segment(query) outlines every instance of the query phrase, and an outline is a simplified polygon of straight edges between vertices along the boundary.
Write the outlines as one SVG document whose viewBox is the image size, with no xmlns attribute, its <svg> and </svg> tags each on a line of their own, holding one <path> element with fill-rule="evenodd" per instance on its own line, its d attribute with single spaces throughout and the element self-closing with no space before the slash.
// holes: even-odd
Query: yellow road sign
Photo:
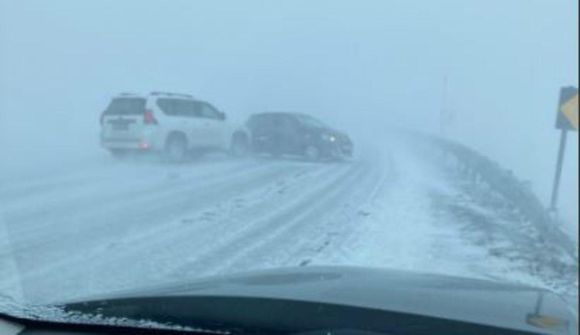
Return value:
<svg viewBox="0 0 580 335">
<path fill-rule="evenodd" d="M 557 108 L 556 128 L 565 131 L 578 131 L 578 88 L 571 86 L 561 87 L 560 91 L 560 95 L 558 103 Z"/>
<path fill-rule="evenodd" d="M 578 97 L 578 93 L 576 93 L 573 97 L 560 106 L 560 110 L 566 117 L 572 126 L 577 130 L 578 130 L 579 119 L 578 118 L 578 104 L 579 102 Z"/>
</svg>

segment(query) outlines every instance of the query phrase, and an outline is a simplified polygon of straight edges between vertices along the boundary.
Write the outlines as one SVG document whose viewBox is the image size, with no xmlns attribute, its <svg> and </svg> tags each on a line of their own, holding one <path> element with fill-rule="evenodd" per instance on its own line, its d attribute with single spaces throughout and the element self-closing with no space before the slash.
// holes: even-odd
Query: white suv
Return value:
<svg viewBox="0 0 580 335">
<path fill-rule="evenodd" d="M 121 94 L 113 98 L 105 111 L 101 114 L 101 145 L 116 156 L 132 151 L 150 151 L 163 152 L 172 161 L 181 161 L 189 151 L 224 150 L 229 149 L 231 134 L 225 120 L 225 115 L 207 102 L 195 99 L 191 95 L 160 92 L 153 92 L 145 96 L 133 94 Z"/>
</svg>

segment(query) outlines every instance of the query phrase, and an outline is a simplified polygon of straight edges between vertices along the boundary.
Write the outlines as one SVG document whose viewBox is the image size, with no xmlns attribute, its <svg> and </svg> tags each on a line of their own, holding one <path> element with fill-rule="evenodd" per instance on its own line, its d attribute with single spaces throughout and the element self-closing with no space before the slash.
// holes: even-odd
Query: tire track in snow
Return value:
<svg viewBox="0 0 580 335">
<path fill-rule="evenodd" d="M 197 171 L 193 168 L 189 171 L 182 169 L 177 170 L 170 166 L 154 170 L 144 170 L 137 166 L 133 169 L 117 169 L 98 174 L 79 181 L 73 180 L 60 186 L 56 189 L 52 188 L 32 194 L 27 194 L 23 197 L 7 194 L 4 199 L 0 199 L 3 204 L 1 210 L 7 213 L 17 213 L 22 216 L 13 219 L 20 222 L 27 218 L 68 209 L 72 207 L 81 207 L 92 206 L 97 203 L 124 201 L 140 194 L 147 194 L 177 187 L 187 181 L 193 182 L 199 180 L 205 181 L 211 178 L 219 178 L 228 173 L 241 173 L 247 170 L 262 167 L 255 162 L 247 161 L 213 167 Z M 171 178 L 176 175 L 180 178 Z"/>
<path fill-rule="evenodd" d="M 55 199 L 54 202 L 48 201 L 44 203 L 11 209 L 10 206 L 3 210 L 3 216 L 12 234 L 18 237 L 35 239 L 35 235 L 46 235 L 44 229 L 63 229 L 68 222 L 68 229 L 76 230 L 79 225 L 84 225 L 86 221 L 108 212 L 115 212 L 122 216 L 127 209 L 133 209 L 137 212 L 143 210 L 137 207 L 145 202 L 162 202 L 175 195 L 191 192 L 193 189 L 210 188 L 218 184 L 227 183 L 230 179 L 241 178 L 245 175 L 249 176 L 270 170 L 273 165 L 252 164 L 246 169 L 237 168 L 232 172 L 228 171 L 225 177 L 223 171 L 184 179 L 180 177 L 167 180 L 167 178 L 143 184 L 142 188 L 127 188 L 121 183 L 120 189 L 105 187 L 100 193 L 98 189 L 89 194 Z"/>
<path fill-rule="evenodd" d="M 323 215 L 315 221 L 300 225 L 296 225 L 288 234 L 300 236 L 309 236 L 308 240 L 304 240 L 300 245 L 286 239 L 278 239 L 262 246 L 253 253 L 244 258 L 249 259 L 256 259 L 256 264 L 264 264 L 268 266 L 306 266 L 312 264 L 323 265 L 334 264 L 336 258 L 343 259 L 349 259 L 343 254 L 350 254 L 354 251 L 347 241 L 361 225 L 365 225 L 368 217 L 371 213 L 369 207 L 374 201 L 392 177 L 392 172 L 390 168 L 384 169 L 379 165 L 373 165 L 371 169 L 362 175 L 355 187 L 351 188 L 347 196 L 341 198 L 335 202 L 335 210 Z M 342 265 L 358 265 L 351 262 L 341 262 Z M 279 252 L 268 252 L 268 249 Z M 245 268 L 244 264 L 238 268 Z"/>
<path fill-rule="evenodd" d="M 181 173 L 185 173 L 190 168 L 193 173 L 197 169 L 209 166 L 220 168 L 219 167 L 245 162 L 242 160 L 225 157 L 210 157 L 198 159 L 181 164 L 169 164 L 155 159 L 142 161 L 138 159 L 117 160 L 107 155 L 88 158 L 81 162 L 64 167 L 45 171 L 40 167 L 35 170 L 43 173 L 27 174 L 19 174 L 19 171 L 4 171 L 0 169 L 0 173 L 4 172 L 6 176 L 0 175 L 0 200 L 22 196 L 26 197 L 31 193 L 40 193 L 49 192 L 71 186 L 76 186 L 93 183 L 97 180 L 108 177 L 116 173 L 131 173 L 151 171 L 155 172 L 161 168 L 176 170 Z"/>
<path fill-rule="evenodd" d="M 218 183 L 210 187 L 191 187 L 168 196 L 164 201 L 154 200 L 154 205 L 148 201 L 131 205 L 144 210 L 136 216 L 128 215 L 117 217 L 118 212 L 108 212 L 103 215 L 93 218 L 88 230 L 86 224 L 82 231 L 74 232 L 65 231 L 60 234 L 56 234 L 52 231 L 46 231 L 35 240 L 31 240 L 27 247 L 16 252 L 20 262 L 30 269 L 29 273 L 23 275 L 26 282 L 37 283 L 51 277 L 62 279 L 63 274 L 72 269 L 76 272 L 84 268 L 82 264 L 91 258 L 91 250 L 98 250 L 97 256 L 104 251 L 100 247 L 108 245 L 111 240 L 117 240 L 175 218 L 195 208 L 203 208 L 232 197 L 237 196 L 261 186 L 280 180 L 281 177 L 318 169 L 314 165 L 291 163 L 275 164 L 269 168 L 230 180 L 230 178 L 223 179 Z M 84 246 L 80 246 L 81 236 L 88 242 Z M 30 290 L 35 291 L 34 285 L 30 285 Z M 143 258 L 132 261 L 143 261 Z M 49 238 L 54 234 L 56 238 Z M 118 232 L 123 229 L 123 233 Z"/>
<path fill-rule="evenodd" d="M 230 271 L 234 263 L 243 258 L 258 246 L 268 242 L 273 239 L 282 238 L 286 239 L 293 238 L 286 233 L 294 226 L 313 220 L 322 215 L 324 211 L 332 210 L 331 206 L 351 188 L 365 171 L 364 166 L 359 163 L 333 174 L 330 178 L 304 189 L 299 190 L 294 201 L 276 210 L 258 218 L 254 217 L 252 221 L 242 233 L 234 235 L 230 238 L 223 239 L 198 253 L 186 264 L 177 268 L 173 273 L 175 275 L 188 277 L 192 273 L 198 275 L 212 275 L 224 270 Z M 295 236 L 299 238 L 308 238 L 303 236 Z"/>
<path fill-rule="evenodd" d="M 106 262 L 97 262 L 95 269 L 130 268 L 132 272 L 143 274 L 138 279 L 140 287 L 166 281 L 168 277 L 174 277 L 175 267 L 187 267 L 197 254 L 206 252 L 211 253 L 213 249 L 222 245 L 253 228 L 255 216 L 266 215 L 282 201 L 288 200 L 304 189 L 327 181 L 332 181 L 344 168 L 333 166 L 312 165 L 305 170 L 301 170 L 262 186 L 233 199 L 226 200 L 197 214 L 194 219 L 177 220 L 165 226 L 169 229 L 144 232 L 129 241 L 124 241 L 125 247 L 119 250 L 119 256 Z M 135 285 L 134 276 L 126 275 L 121 278 L 107 279 L 118 287 L 130 287 Z M 111 286 L 105 283 L 100 283 L 102 291 Z M 217 216 L 208 219 L 205 215 L 213 213 Z"/>
<path fill-rule="evenodd" d="M 310 255 L 318 253 L 319 249 L 329 247 L 328 237 L 343 234 L 347 237 L 356 222 L 351 218 L 356 216 L 348 212 L 356 212 L 360 206 L 368 200 L 368 192 L 383 181 L 376 167 L 364 163 L 331 188 L 326 190 L 321 198 L 313 198 L 306 208 L 300 209 L 294 218 L 269 234 L 269 238 L 260 239 L 256 240 L 244 250 L 238 252 L 232 257 L 221 263 L 219 267 L 213 270 L 212 274 L 222 274 L 226 272 L 235 272 L 267 267 L 295 266 L 300 264 Z M 350 217 L 340 222 L 332 219 L 337 216 L 344 218 L 345 214 Z M 343 227 L 336 227 L 336 223 L 342 223 Z"/>
<path fill-rule="evenodd" d="M 26 216 L 27 220 L 5 214 L 5 221 L 14 241 L 17 253 L 25 253 L 32 249 L 51 246 L 43 254 L 47 255 L 58 250 L 60 245 L 76 238 L 85 238 L 88 233 L 94 238 L 101 236 L 113 236 L 128 231 L 132 228 L 142 229 L 153 221 L 176 215 L 195 206 L 201 201 L 211 201 L 230 188 L 245 187 L 254 183 L 258 183 L 265 179 L 274 179 L 287 172 L 289 167 L 281 166 L 265 166 L 249 171 L 240 171 L 225 178 L 210 179 L 202 183 L 164 186 L 160 191 L 140 192 L 133 194 L 133 198 L 117 198 L 101 204 L 96 201 L 90 201 L 82 207 L 72 205 L 66 206 L 59 211 L 50 216 L 35 215 Z M 43 229 L 33 226 L 24 231 L 16 228 L 21 225 L 33 224 L 44 219 Z"/>
</svg>

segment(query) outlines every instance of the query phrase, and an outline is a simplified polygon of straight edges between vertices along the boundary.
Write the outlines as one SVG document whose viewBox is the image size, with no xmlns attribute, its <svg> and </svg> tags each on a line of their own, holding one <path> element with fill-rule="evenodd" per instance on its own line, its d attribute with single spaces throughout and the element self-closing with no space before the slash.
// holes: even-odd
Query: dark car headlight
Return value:
<svg viewBox="0 0 580 335">
<path fill-rule="evenodd" d="M 323 133 L 321 136 L 322 140 L 329 142 L 336 142 L 338 140 L 336 136 L 331 134 Z"/>
</svg>

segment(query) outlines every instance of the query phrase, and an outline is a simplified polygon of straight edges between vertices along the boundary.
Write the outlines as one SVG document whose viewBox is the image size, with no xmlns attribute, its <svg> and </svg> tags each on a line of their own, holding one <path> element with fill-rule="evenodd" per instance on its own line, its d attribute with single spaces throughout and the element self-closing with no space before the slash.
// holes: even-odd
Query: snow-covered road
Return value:
<svg viewBox="0 0 580 335">
<path fill-rule="evenodd" d="M 2 258 L 12 258 L 24 298 L 35 302 L 143 285 L 164 281 L 266 266 L 298 265 L 303 261 L 298 254 L 322 239 L 332 215 L 365 200 L 367 194 L 382 178 L 380 167 L 364 161 L 336 164 L 316 164 L 290 160 L 249 159 L 235 160 L 219 157 L 177 166 L 151 162 L 113 162 L 106 156 L 102 161 L 76 172 L 65 169 L 41 178 L 4 180 L 0 192 L 4 240 Z M 16 288 L 4 286 L 3 292 Z M 2 278 L 12 277 L 4 272 Z"/>
<path fill-rule="evenodd" d="M 458 191 L 433 165 L 403 150 L 383 150 L 362 155 L 351 162 L 319 164 L 290 159 L 276 160 L 264 158 L 233 159 L 221 156 L 208 157 L 182 165 L 171 165 L 147 161 L 115 161 L 107 156 L 99 156 L 82 164 L 46 172 L 40 176 L 0 179 L 0 265 L 3 269 L 0 279 L 0 293 L 8 293 L 17 299 L 38 303 L 66 300 L 108 292 L 168 283 L 217 274 L 276 267 L 319 265 L 351 265 L 385 267 L 484 278 L 491 278 L 545 285 L 541 278 L 513 270 L 500 259 L 491 259 L 486 245 L 474 245 L 457 223 L 450 222 L 433 208 L 432 193 L 452 195 Z"/>
</svg>

